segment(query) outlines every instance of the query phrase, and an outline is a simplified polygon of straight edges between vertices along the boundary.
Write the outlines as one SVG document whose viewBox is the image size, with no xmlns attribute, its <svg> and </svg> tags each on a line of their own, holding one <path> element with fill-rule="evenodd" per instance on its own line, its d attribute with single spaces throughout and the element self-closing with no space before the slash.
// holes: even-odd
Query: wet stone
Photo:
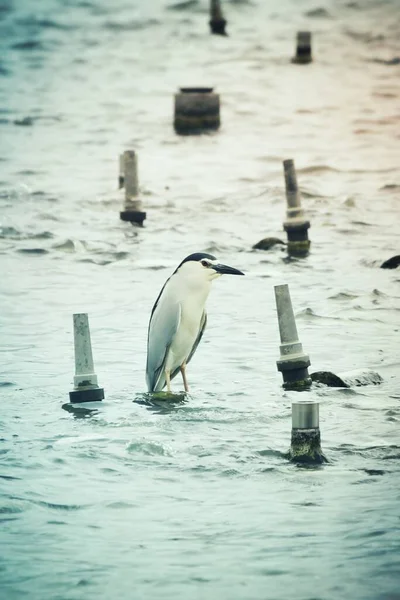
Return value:
<svg viewBox="0 0 400 600">
<path fill-rule="evenodd" d="M 271 249 L 272 248 L 277 245 L 286 245 L 284 244 L 286 243 L 278 238 L 272 237 L 268 237 L 261 240 L 251 247 L 254 249 L 264 250 L 266 251 Z"/>
</svg>

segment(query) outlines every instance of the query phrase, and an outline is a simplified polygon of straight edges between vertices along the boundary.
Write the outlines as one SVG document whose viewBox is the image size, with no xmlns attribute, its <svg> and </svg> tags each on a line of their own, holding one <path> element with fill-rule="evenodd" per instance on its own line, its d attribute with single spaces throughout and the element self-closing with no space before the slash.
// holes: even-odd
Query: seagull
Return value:
<svg viewBox="0 0 400 600">
<path fill-rule="evenodd" d="M 146 379 L 149 392 L 159 392 L 166 386 L 169 393 L 171 392 L 171 380 L 181 371 L 185 392 L 189 391 L 186 373 L 186 366 L 192 358 L 203 335 L 207 320 L 205 306 L 211 287 L 211 282 L 223 274 L 244 275 L 241 271 L 229 266 L 219 263 L 213 255 L 205 253 L 195 253 L 186 257 L 167 280 L 158 296 L 151 313 L 148 332 Z"/>
</svg>

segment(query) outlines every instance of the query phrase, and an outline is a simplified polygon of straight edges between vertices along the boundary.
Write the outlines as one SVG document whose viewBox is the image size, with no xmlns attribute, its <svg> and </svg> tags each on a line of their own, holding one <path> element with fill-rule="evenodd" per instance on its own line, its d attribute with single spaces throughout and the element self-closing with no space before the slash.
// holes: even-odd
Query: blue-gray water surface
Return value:
<svg viewBox="0 0 400 600">
<path fill-rule="evenodd" d="M 379 269 L 381 262 L 399 253 L 399 105 L 400 9 L 398 0 L 232 0 L 223 4 L 230 37 L 210 36 L 206 1 L 140 0 L 0 0 L 0 399 L 0 600 L 218 599 L 223 600 L 396 600 L 400 599 L 399 271 Z M 191 392 L 184 402 L 147 402 L 144 374 L 147 326 L 151 307 L 166 278 L 188 253 L 207 250 L 247 274 L 215 281 L 208 303 L 209 322 L 205 335 L 188 369 Z M 276 366 L 280 344 L 273 287 L 284 282 L 290 286 L 300 338 L 315 370 L 375 369 L 384 378 L 381 385 L 339 390 L 315 385 L 308 393 L 284 392 Z M 304 209 L 311 222 L 311 255 L 290 261 L 281 245 L 265 253 L 251 248 L 263 236 L 281 236 L 285 210 L 282 160 L 295 159 Z M 177 137 L 172 128 L 173 95 L 178 86 L 211 85 L 221 94 L 221 129 L 212 135 Z M 106 394 L 105 402 L 65 411 L 74 376 L 72 313 L 89 313 L 96 372 Z M 290 443 L 291 402 L 299 398 L 319 401 L 323 450 L 330 461 L 322 467 L 300 468 L 284 458 Z M 118 154 L 129 147 L 138 151 L 141 194 L 147 214 L 145 227 L 138 229 L 118 219 L 124 196 L 117 190 Z M 312 30 L 314 62 L 306 66 L 292 65 L 296 30 Z M 180 391 L 183 384 L 176 378 L 172 389 Z"/>
</svg>

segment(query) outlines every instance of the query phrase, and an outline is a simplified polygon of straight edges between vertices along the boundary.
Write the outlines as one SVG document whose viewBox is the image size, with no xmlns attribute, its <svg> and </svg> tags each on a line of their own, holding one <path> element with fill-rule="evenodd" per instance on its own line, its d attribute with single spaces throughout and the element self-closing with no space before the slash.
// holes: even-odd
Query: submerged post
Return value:
<svg viewBox="0 0 400 600">
<path fill-rule="evenodd" d="M 293 159 L 283 160 L 287 205 L 286 220 L 283 224 L 284 230 L 286 231 L 288 243 L 287 245 L 289 255 L 298 256 L 307 256 L 310 245 L 308 238 L 308 230 L 310 226 L 310 222 L 305 217 L 301 204 L 300 192 L 298 187 L 295 167 Z"/>
<path fill-rule="evenodd" d="M 118 188 L 120 189 L 124 187 L 124 154 L 120 154 L 119 157 L 119 171 L 118 184 Z"/>
<path fill-rule="evenodd" d="M 302 345 L 299 340 L 288 286 L 288 284 L 275 286 L 275 296 L 280 334 L 281 343 L 280 348 L 280 358 L 277 362 L 277 369 L 282 373 L 283 379 L 283 388 L 288 389 L 302 390 L 311 386 L 311 379 L 308 372 L 308 366 L 310 366 L 310 358 L 303 351 Z"/>
<path fill-rule="evenodd" d="M 94 371 L 94 366 L 91 343 L 88 317 L 87 313 L 73 314 L 74 336 L 75 368 L 74 385 L 74 390 L 69 392 L 70 402 L 76 403 L 80 402 L 97 401 L 104 399 L 104 389 L 99 387 L 97 377 Z"/>
<path fill-rule="evenodd" d="M 307 31 L 297 32 L 296 55 L 292 58 L 292 62 L 298 64 L 307 64 L 312 62 L 311 37 L 311 33 Z"/>
<path fill-rule="evenodd" d="M 292 402 L 292 422 L 291 445 L 288 455 L 290 460 L 294 462 L 305 463 L 315 463 L 320 464 L 328 461 L 321 450 L 321 438 L 319 426 L 319 403 L 310 401 Z"/>
<path fill-rule="evenodd" d="M 226 36 L 225 28 L 227 23 L 223 16 L 220 0 L 210 0 L 210 19 L 209 23 L 212 35 L 214 34 Z"/>
<path fill-rule="evenodd" d="M 121 220 L 128 221 L 142 226 L 147 214 L 142 210 L 142 201 L 138 198 L 139 192 L 137 166 L 137 157 L 135 151 L 128 150 L 123 153 L 123 167 L 124 177 L 125 195 L 124 210 L 120 214 Z"/>
<path fill-rule="evenodd" d="M 187 88 L 185 87 L 175 94 L 174 103 L 174 126 L 176 133 L 183 135 L 198 134 L 211 130 L 215 130 L 219 128 L 220 124 L 220 98 L 218 94 L 213 93 L 213 88 L 200 87 L 196 88 Z"/>
</svg>

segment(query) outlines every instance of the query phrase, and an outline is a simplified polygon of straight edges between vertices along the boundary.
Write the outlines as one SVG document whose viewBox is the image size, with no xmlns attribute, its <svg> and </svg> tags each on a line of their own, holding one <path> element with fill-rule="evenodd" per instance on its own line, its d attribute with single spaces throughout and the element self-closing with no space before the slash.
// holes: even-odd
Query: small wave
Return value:
<svg viewBox="0 0 400 600">
<path fill-rule="evenodd" d="M 85 507 L 84 505 L 72 504 L 62 504 L 54 503 L 43 501 L 35 501 L 31 500 L 31 502 L 40 506 L 56 510 L 67 511 L 74 511 L 79 510 Z"/>
<path fill-rule="evenodd" d="M 38 40 L 27 40 L 23 42 L 18 42 L 16 43 L 11 46 L 12 49 L 27 51 L 38 50 L 43 50 L 44 48 L 43 43 Z"/>
<path fill-rule="evenodd" d="M 331 167 L 328 165 L 316 165 L 312 166 L 306 167 L 296 169 L 298 173 L 309 174 L 325 172 L 332 172 L 336 173 L 340 172 L 338 169 Z"/>
<path fill-rule="evenodd" d="M 18 253 L 24 254 L 41 255 L 48 254 L 49 251 L 47 249 L 41 248 L 22 248 L 17 250 Z"/>
<path fill-rule="evenodd" d="M 378 42 L 382 42 L 385 40 L 385 36 L 381 34 L 374 34 L 370 32 L 365 32 L 357 31 L 350 29 L 346 28 L 343 33 L 352 39 L 369 44 Z"/>
<path fill-rule="evenodd" d="M 324 8 L 323 7 L 319 7 L 305 12 L 305 16 L 312 18 L 326 18 L 330 19 L 333 18 L 331 14 Z"/>
<path fill-rule="evenodd" d="M 329 297 L 328 298 L 328 299 L 339 300 L 352 300 L 358 297 L 357 295 L 352 294 L 348 292 L 340 292 L 336 294 Z"/>
<path fill-rule="evenodd" d="M 31 117 L 25 117 L 21 119 L 16 119 L 12 122 L 16 125 L 19 126 L 32 126 L 34 123 L 34 119 Z"/>
<path fill-rule="evenodd" d="M 126 448 L 129 453 L 134 454 L 140 454 L 158 456 L 163 456 L 168 455 L 168 453 L 162 444 L 155 442 L 149 442 L 144 441 L 140 442 L 131 442 L 127 444 Z"/>
<path fill-rule="evenodd" d="M 367 226 L 369 227 L 378 226 L 375 224 L 362 221 L 352 221 L 349 223 L 356 225 Z"/>
<path fill-rule="evenodd" d="M 156 19 L 149 19 L 144 21 L 140 20 L 136 20 L 128 22 L 107 21 L 103 24 L 103 28 L 113 31 L 134 31 L 147 29 L 147 28 L 159 25 L 161 23 Z"/>
<path fill-rule="evenodd" d="M 400 189 L 400 185 L 398 184 L 386 184 L 380 188 L 378 189 L 383 190 L 396 190 Z"/>
<path fill-rule="evenodd" d="M 394 57 L 390 59 L 381 59 L 377 58 L 369 59 L 368 62 L 372 62 L 385 65 L 388 66 L 392 66 L 399 65 L 400 63 L 400 57 Z"/>
<path fill-rule="evenodd" d="M 195 7 L 199 7 L 200 3 L 199 0 L 183 0 L 185 1 L 175 3 L 168 6 L 167 9 L 173 11 L 184 11 L 193 9 Z"/>
<path fill-rule="evenodd" d="M 34 16 L 18 20 L 18 23 L 26 27 L 41 29 L 46 29 L 69 30 L 74 29 L 73 25 L 64 24 L 53 20 L 44 18 L 42 19 L 38 19 Z"/>
<path fill-rule="evenodd" d="M 19 506 L 15 505 L 6 505 L 4 506 L 0 506 L 0 514 L 16 514 L 21 513 L 23 512 L 23 508 Z"/>
<path fill-rule="evenodd" d="M 76 249 L 74 241 L 70 239 L 65 240 L 67 241 L 57 244 L 53 245 L 52 248 L 57 250 L 71 253 L 76 251 Z"/>
</svg>

